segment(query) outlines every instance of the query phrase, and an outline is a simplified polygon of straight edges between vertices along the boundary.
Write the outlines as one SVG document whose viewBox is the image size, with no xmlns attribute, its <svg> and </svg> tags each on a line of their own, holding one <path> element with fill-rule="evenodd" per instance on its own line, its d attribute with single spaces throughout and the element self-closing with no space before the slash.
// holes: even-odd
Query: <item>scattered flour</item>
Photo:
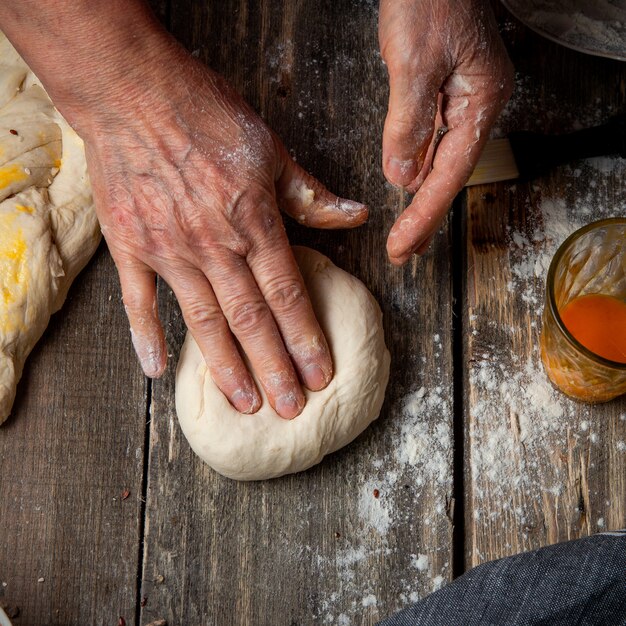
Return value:
<svg viewBox="0 0 626 626">
<path fill-rule="evenodd" d="M 372 594 L 368 594 L 363 598 L 362 603 L 362 607 L 366 608 L 372 606 L 376 606 L 377 604 L 377 600 L 376 596 Z"/>
<path fill-rule="evenodd" d="M 390 485 L 395 485 L 396 477 L 390 474 L 385 481 L 386 488 L 379 490 L 380 481 L 374 480 L 368 480 L 361 488 L 358 508 L 361 519 L 365 521 L 367 526 L 376 530 L 379 535 L 384 536 L 388 531 L 392 521 L 390 508 L 388 502 L 390 495 L 386 490 Z"/>
<path fill-rule="evenodd" d="M 381 433 L 386 445 L 368 462 L 369 475 L 356 474 L 350 488 L 356 496 L 356 508 L 337 530 L 334 547 L 323 543 L 306 545 L 321 571 L 336 571 L 342 584 L 336 589 L 317 590 L 315 623 L 360 624 L 367 618 L 382 618 L 412 602 L 431 589 L 435 577 L 450 578 L 449 551 L 440 554 L 434 549 L 428 554 L 429 566 L 425 571 L 410 566 L 410 554 L 397 548 L 396 536 L 415 536 L 414 552 L 427 550 L 419 544 L 424 534 L 419 530 L 426 525 L 433 536 L 450 531 L 446 502 L 452 498 L 452 434 L 450 426 L 452 389 L 447 372 L 442 372 L 438 364 L 449 347 L 442 342 L 442 335 L 433 334 L 427 341 L 432 341 L 432 359 L 426 360 L 421 346 L 403 355 L 410 378 L 392 383 L 389 394 L 390 407 Z M 295 120 L 294 132 L 306 132 L 308 141 L 295 157 L 303 165 L 328 162 L 349 166 L 365 144 L 369 150 L 380 150 L 380 141 L 372 138 L 380 135 L 387 108 L 387 92 L 382 88 L 375 97 L 364 97 L 354 80 L 354 70 L 365 63 L 374 71 L 373 82 L 386 83 L 386 73 L 376 45 L 375 27 L 370 33 L 362 33 L 363 13 L 368 12 L 372 25 L 376 24 L 378 0 L 352 0 L 353 11 L 340 13 L 348 16 L 342 28 L 358 33 L 329 46 L 315 24 L 310 38 L 296 51 L 290 42 L 271 42 L 264 60 L 271 87 L 279 100 L 283 95 Z M 371 584 L 370 571 L 380 571 L 382 562 L 387 570 L 398 571 L 396 605 L 381 602 Z M 420 301 L 418 292 L 411 287 L 397 303 L 397 315 L 414 320 Z M 379 155 L 371 158 L 371 171 L 364 174 L 370 181 L 373 175 L 383 184 Z M 346 104 L 339 111 L 321 104 L 327 100 Z M 423 501 L 442 503 L 423 510 L 420 505 Z M 395 346 L 404 343 L 404 337 L 394 337 Z M 384 193 L 399 195 L 388 185 Z M 288 129 L 283 139 L 290 144 Z"/>
<path fill-rule="evenodd" d="M 472 439 L 471 469 L 477 495 L 483 497 L 490 495 L 502 501 L 503 510 L 511 509 L 513 502 L 502 499 L 506 497 L 512 498 L 516 490 L 534 488 L 538 479 L 534 470 L 539 469 L 538 459 L 542 457 L 542 449 L 548 436 L 558 446 L 565 446 L 568 420 L 576 415 L 576 405 L 552 388 L 535 356 L 522 365 L 513 355 L 508 363 L 503 359 L 490 359 L 476 363 L 470 374 L 470 383 L 475 399 L 472 406 L 472 426 L 470 435 Z M 541 490 L 552 493 L 559 492 L 560 488 L 551 483 L 540 485 Z"/>
<path fill-rule="evenodd" d="M 434 483 L 444 487 L 451 487 L 450 478 L 450 470 L 452 457 L 451 436 L 449 425 L 440 418 L 451 414 L 451 390 L 438 386 L 428 391 L 423 387 L 405 397 L 402 412 L 404 418 L 401 425 L 400 440 L 394 454 L 399 463 L 416 469 L 415 478 L 417 487 L 427 483 Z"/>
<path fill-rule="evenodd" d="M 427 556 L 423 554 L 416 555 L 411 555 L 411 566 L 422 572 L 427 571 L 430 565 L 429 560 Z"/>
<path fill-rule="evenodd" d="M 626 213 L 626 192 L 613 182 L 626 174 L 626 160 L 616 158 L 585 161 L 573 168 L 564 167 L 565 177 L 593 182 L 581 188 L 580 182 L 564 183 L 562 197 L 542 197 L 542 187 L 533 185 L 522 230 L 510 229 L 508 249 L 510 274 L 507 299 L 503 308 L 527 309 L 529 321 L 527 328 L 516 328 L 499 319 L 486 319 L 475 310 L 470 312 L 470 321 L 474 328 L 471 340 L 480 346 L 479 357 L 472 365 L 469 376 L 472 420 L 470 431 L 471 447 L 471 468 L 476 498 L 499 502 L 499 509 L 474 510 L 474 518 L 489 527 L 485 532 L 497 532 L 501 529 L 525 528 L 541 522 L 541 509 L 549 502 L 558 507 L 561 499 L 567 496 L 578 501 L 572 485 L 572 472 L 585 474 L 595 461 L 575 461 L 568 457 L 568 451 L 575 450 L 574 457 L 579 458 L 583 450 L 601 442 L 592 407 L 572 401 L 552 387 L 544 373 L 538 348 L 547 272 L 558 246 L 575 230 L 592 221 Z"/>
<path fill-rule="evenodd" d="M 341 582 L 338 589 L 317 591 L 315 623 L 348 625 L 363 623 L 364 616 L 384 616 L 441 587 L 450 577 L 450 564 L 436 550 L 422 555 L 432 546 L 419 546 L 424 527 L 436 533 L 449 529 L 447 502 L 452 493 L 451 463 L 453 451 L 449 417 L 452 412 L 452 389 L 436 364 L 444 349 L 440 334 L 424 340 L 432 342 L 434 359 L 428 360 L 421 354 L 403 354 L 413 382 L 393 388 L 384 433 L 387 449 L 369 462 L 370 474 L 350 485 L 358 497 L 354 518 L 346 521 L 346 528 L 356 532 L 343 531 L 331 550 L 323 543 L 305 548 L 315 557 L 320 571 L 336 571 Z M 592 411 L 579 410 L 553 390 L 545 378 L 536 351 L 525 363 L 516 361 L 516 349 L 503 356 L 487 346 L 470 373 L 471 393 L 475 394 L 471 466 L 480 495 L 492 494 L 504 512 L 523 522 L 528 514 L 510 486 L 537 503 L 545 493 L 554 498 L 562 497 L 566 469 L 556 465 L 554 475 L 546 477 L 537 476 L 538 462 L 546 438 L 564 446 L 568 436 L 587 439 L 594 420 Z M 310 153 L 301 161 L 315 161 L 319 156 L 340 163 L 351 163 L 361 144 L 371 144 L 375 125 L 383 119 L 387 103 L 384 94 L 374 102 L 363 97 L 343 98 L 350 110 L 320 115 L 320 100 L 330 90 L 353 90 L 352 69 L 363 62 L 360 47 L 350 44 L 331 53 L 313 36 L 304 50 L 294 51 L 290 42 L 274 44 L 265 58 L 272 86 L 292 90 L 289 102 L 298 121 L 297 130 L 311 129 Z M 511 230 L 509 297 L 520 298 L 536 318 L 530 326 L 538 331 L 545 275 L 555 249 L 578 224 L 611 214 L 624 213 L 626 198 L 609 207 L 599 207 L 596 198 L 605 193 L 613 176 L 626 176 L 626 159 L 594 159 L 571 170 L 571 190 L 564 189 L 564 197 L 540 199 L 540 216 L 523 231 Z M 574 110 L 560 102 L 559 94 L 544 96 L 531 78 L 518 75 L 516 93 L 491 134 L 498 137 L 514 129 L 519 118 L 531 120 L 531 129 L 561 132 L 602 123 L 613 111 L 596 103 Z M 368 572 L 391 560 L 401 564 L 396 607 L 383 603 L 369 587 Z M 392 295 L 395 316 L 412 316 L 421 298 L 418 289 Z M 474 340 L 484 340 L 483 328 L 511 336 L 514 330 L 470 312 Z M 572 199 L 578 177 L 591 175 L 594 183 L 583 198 L 575 195 L 579 217 L 572 221 Z M 415 554 L 399 553 L 394 540 L 399 528 L 406 534 L 416 537 Z M 419 502 L 435 494 L 440 503 L 435 510 L 421 511 Z M 475 520 L 488 522 L 501 513 L 473 510 Z M 308 83 L 298 83 L 298 62 L 306 62 Z M 353 3 L 375 14 L 377 0 L 363 0 Z M 618 441 L 617 451 L 626 451 L 626 443 Z M 378 172 L 378 159 L 372 159 L 372 171 Z M 478 428 L 488 422 L 491 428 Z M 381 65 L 380 80 L 385 80 Z"/>
<path fill-rule="evenodd" d="M 444 503 L 451 493 L 452 435 L 448 422 L 451 411 L 452 390 L 439 385 L 429 390 L 424 387 L 398 397 L 392 408 L 389 418 L 392 442 L 389 452 L 395 459 L 394 470 L 389 471 L 389 457 L 382 463 L 378 458 L 372 461 L 372 476 L 364 480 L 358 487 L 358 516 L 363 529 L 361 536 L 340 538 L 333 558 L 318 551 L 317 558 L 320 569 L 334 567 L 340 574 L 342 584 L 338 592 L 325 597 L 321 604 L 318 618 L 324 623 L 338 623 L 333 609 L 341 607 L 345 616 L 358 624 L 362 620 L 364 608 L 370 609 L 381 608 L 374 596 L 374 590 L 363 589 L 366 584 L 358 575 L 367 563 L 393 558 L 402 560 L 405 564 L 397 583 L 399 591 L 397 607 L 383 609 L 381 617 L 419 599 L 419 590 L 438 589 L 449 576 L 450 566 L 448 561 L 442 562 L 435 550 L 431 556 L 423 554 L 401 554 L 389 540 L 390 530 L 400 525 L 412 532 L 417 516 L 421 524 L 435 528 L 449 527 L 448 513 Z M 427 492 L 442 502 L 425 517 L 419 512 L 419 501 Z M 346 610 L 346 598 L 352 598 L 350 608 Z M 438 336 L 433 342 L 442 345 Z"/>
</svg>

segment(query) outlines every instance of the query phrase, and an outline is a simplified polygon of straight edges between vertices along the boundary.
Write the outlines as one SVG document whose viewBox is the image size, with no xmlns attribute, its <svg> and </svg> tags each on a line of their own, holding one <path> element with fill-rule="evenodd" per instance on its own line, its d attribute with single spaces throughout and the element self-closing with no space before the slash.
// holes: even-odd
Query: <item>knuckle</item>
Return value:
<svg viewBox="0 0 626 626">
<path fill-rule="evenodd" d="M 200 328 L 214 325 L 219 322 L 219 321 L 222 316 L 221 310 L 217 306 L 202 302 L 193 302 L 186 305 L 184 313 L 189 326 L 195 328 Z"/>
<path fill-rule="evenodd" d="M 232 221 L 236 223 L 242 220 L 246 221 L 250 220 L 260 213 L 264 213 L 269 212 L 271 204 L 265 192 L 259 189 L 257 190 L 251 189 L 246 192 L 235 195 L 228 204 L 228 213 Z"/>
<path fill-rule="evenodd" d="M 269 313 L 266 305 L 262 302 L 255 302 L 245 301 L 247 302 L 236 303 L 232 306 L 228 314 L 229 323 L 231 328 L 235 334 L 244 333 L 257 329 L 261 323 L 265 321 Z"/>
<path fill-rule="evenodd" d="M 147 301 L 144 295 L 135 290 L 130 290 L 123 294 L 123 302 L 126 312 L 132 314 L 145 314 L 151 311 L 151 306 Z"/>
<path fill-rule="evenodd" d="M 412 135 L 415 130 L 415 128 L 419 126 L 419 121 L 410 113 L 406 111 L 398 112 L 393 115 L 390 120 L 387 131 L 392 139 L 403 139 L 408 135 Z"/>
<path fill-rule="evenodd" d="M 182 239 L 193 254 L 198 255 L 202 258 L 211 258 L 222 253 L 226 250 L 233 252 L 238 256 L 246 256 L 251 248 L 251 244 L 245 234 L 241 233 L 236 222 L 227 215 L 225 210 L 217 207 L 222 205 L 216 205 L 213 209 L 197 210 L 185 210 L 178 218 L 178 225 Z"/>
<path fill-rule="evenodd" d="M 102 230 L 110 249 L 116 260 L 130 257 L 144 259 L 157 256 L 171 247 L 171 239 L 170 235 L 156 215 L 142 210 L 141 206 L 117 205 L 109 208 L 103 222 Z"/>
<path fill-rule="evenodd" d="M 389 43 L 381 52 L 383 59 L 387 66 L 389 73 L 392 78 L 399 79 L 403 82 L 414 79 L 426 80 L 432 72 L 424 71 L 434 64 L 428 58 L 438 59 L 443 58 L 435 43 L 432 39 L 429 48 L 422 48 L 413 44 L 404 46 L 398 46 L 395 41 Z"/>
<path fill-rule="evenodd" d="M 299 336 L 289 345 L 289 352 L 296 362 L 305 363 L 316 362 L 329 368 L 332 369 L 332 358 L 324 335 L 318 332 Z"/>
<path fill-rule="evenodd" d="M 304 287 L 300 281 L 294 278 L 288 278 L 277 281 L 268 288 L 266 299 L 270 307 L 275 310 L 284 310 L 289 308 L 304 300 L 305 296 L 305 291 Z"/>
<path fill-rule="evenodd" d="M 401 38 L 397 32 L 393 33 L 387 32 L 384 36 L 380 36 L 380 48 L 381 56 L 388 68 L 390 72 L 406 70 L 413 59 L 417 55 L 419 51 L 413 38 L 406 36 Z"/>
<path fill-rule="evenodd" d="M 388 140 L 396 144 L 406 145 L 407 148 L 416 149 L 420 148 L 431 139 L 433 132 L 433 122 L 431 116 L 420 116 L 411 111 L 405 110 L 397 113 L 391 116 L 385 130 Z"/>
<path fill-rule="evenodd" d="M 386 57 L 383 57 L 388 68 L 389 73 L 392 78 L 397 77 L 407 77 L 414 76 L 419 71 L 415 59 L 417 55 L 411 54 L 411 50 L 407 48 L 399 50 L 395 49 L 391 52 L 387 52 Z"/>
<path fill-rule="evenodd" d="M 391 116 L 394 121 L 399 125 L 408 128 L 418 126 L 430 126 L 434 123 L 434 119 L 437 111 L 437 92 L 434 88 L 430 93 L 423 93 L 423 97 L 419 97 L 412 96 L 404 100 L 401 105 L 396 107 Z"/>
<path fill-rule="evenodd" d="M 126 203 L 115 203 L 106 208 L 108 213 L 106 222 L 116 229 L 120 229 L 124 231 L 135 226 L 137 222 L 135 209 L 133 205 Z"/>
</svg>

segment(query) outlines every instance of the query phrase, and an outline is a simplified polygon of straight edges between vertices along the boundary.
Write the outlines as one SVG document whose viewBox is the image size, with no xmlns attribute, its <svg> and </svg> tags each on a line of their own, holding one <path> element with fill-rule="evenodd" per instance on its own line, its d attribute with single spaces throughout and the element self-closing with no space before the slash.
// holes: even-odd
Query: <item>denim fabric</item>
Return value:
<svg viewBox="0 0 626 626">
<path fill-rule="evenodd" d="M 477 566 L 445 587 L 406 609 L 380 622 L 378 626 L 626 626 L 626 532 L 620 531 L 554 545 L 536 551 L 520 554 Z"/>
</svg>

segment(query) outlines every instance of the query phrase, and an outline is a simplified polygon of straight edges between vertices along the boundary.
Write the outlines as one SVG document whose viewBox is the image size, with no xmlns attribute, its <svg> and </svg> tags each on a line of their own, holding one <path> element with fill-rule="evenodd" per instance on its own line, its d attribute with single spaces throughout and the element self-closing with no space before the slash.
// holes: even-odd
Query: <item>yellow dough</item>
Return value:
<svg viewBox="0 0 626 626">
<path fill-rule="evenodd" d="M 42 86 L 2 33 L 0 33 L 0 424 L 10 413 L 25 360 L 44 331 L 52 314 L 62 306 L 72 281 L 95 252 L 101 238 L 89 184 L 82 142 L 53 106 Z"/>
</svg>

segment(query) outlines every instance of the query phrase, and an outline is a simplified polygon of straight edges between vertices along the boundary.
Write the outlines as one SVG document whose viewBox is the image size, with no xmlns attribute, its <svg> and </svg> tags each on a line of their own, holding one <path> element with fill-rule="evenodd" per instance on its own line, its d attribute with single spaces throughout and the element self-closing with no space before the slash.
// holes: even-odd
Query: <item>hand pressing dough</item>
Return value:
<svg viewBox="0 0 626 626">
<path fill-rule="evenodd" d="M 335 376 L 327 388 L 318 392 L 305 391 L 307 402 L 302 414 L 290 421 L 280 418 L 273 410 L 264 395 L 262 408 L 254 415 L 245 415 L 237 412 L 214 384 L 198 347 L 189 332 L 182 348 L 176 378 L 176 406 L 180 425 L 193 450 L 209 465 L 224 476 L 239 480 L 262 480 L 305 470 L 320 462 L 324 456 L 346 445 L 356 437 L 379 415 L 389 375 L 389 354 L 385 346 L 381 312 L 375 299 L 359 280 L 337 267 L 325 256 L 309 248 L 295 247 L 294 251 L 317 317 L 329 343 L 335 368 Z"/>
<path fill-rule="evenodd" d="M 39 82 L 2 33 L 0 33 L 0 424 L 10 413 L 25 360 L 44 331 L 52 314 L 61 307 L 73 280 L 96 250 L 101 238 L 89 184 L 82 142 L 53 106 Z"/>
</svg>

